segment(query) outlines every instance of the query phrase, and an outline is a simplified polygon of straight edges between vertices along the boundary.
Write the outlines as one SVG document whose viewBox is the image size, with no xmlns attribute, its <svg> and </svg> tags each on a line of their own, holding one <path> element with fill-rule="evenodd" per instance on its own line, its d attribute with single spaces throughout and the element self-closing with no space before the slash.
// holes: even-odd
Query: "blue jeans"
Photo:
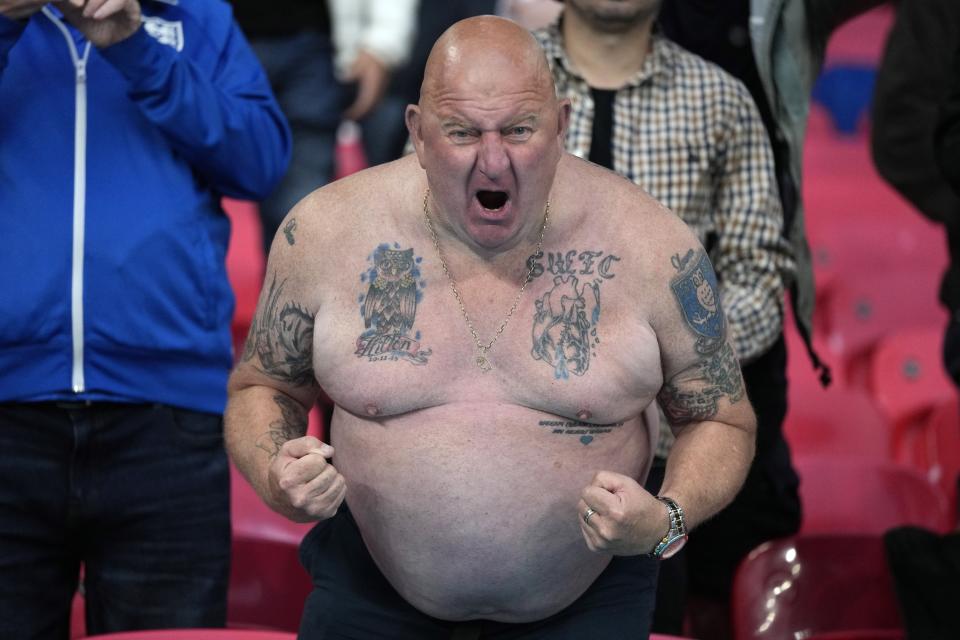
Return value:
<svg viewBox="0 0 960 640">
<path fill-rule="evenodd" d="M 263 226 L 265 250 L 268 254 L 271 242 L 285 216 L 296 203 L 312 191 L 330 182 L 334 174 L 336 133 L 349 93 L 334 77 L 332 45 L 327 37 L 317 32 L 303 31 L 293 36 L 251 39 L 251 45 L 267 74 L 278 103 L 290 124 L 293 141 L 291 161 L 287 173 L 273 194 L 260 204 L 260 215 Z"/>
<path fill-rule="evenodd" d="M 225 626 L 230 547 L 229 476 L 220 416 L 155 405 L 50 402 L 0 405 L 0 638 L 33 639 L 67 639 L 69 632 L 69 614 L 81 563 L 85 566 L 86 623 L 89 634 L 131 629 Z"/>
</svg>

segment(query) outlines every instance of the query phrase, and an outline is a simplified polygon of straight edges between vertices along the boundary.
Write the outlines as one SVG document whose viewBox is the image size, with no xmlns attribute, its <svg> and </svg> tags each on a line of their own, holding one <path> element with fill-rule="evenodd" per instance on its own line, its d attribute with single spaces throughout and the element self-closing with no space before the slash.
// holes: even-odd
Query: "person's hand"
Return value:
<svg viewBox="0 0 960 640">
<path fill-rule="evenodd" d="M 50 0 L 0 0 L 0 16 L 15 20 L 21 20 L 29 17 L 43 8 Z"/>
<path fill-rule="evenodd" d="M 594 477 L 593 481 L 582 492 L 577 515 L 586 544 L 591 551 L 616 555 L 636 555 L 650 553 L 668 530 L 670 525 L 668 515 L 664 505 L 632 478 L 614 472 L 600 471 Z M 584 516 L 591 508 L 594 512 L 585 521 Z"/>
<path fill-rule="evenodd" d="M 98 48 L 105 48 L 122 41 L 134 34 L 141 27 L 141 8 L 138 0 L 67 0 L 58 4 L 67 20 L 83 34 L 85 38 Z"/>
<path fill-rule="evenodd" d="M 382 98 L 387 88 L 389 81 L 389 73 L 387 68 L 378 58 L 360 48 L 354 62 L 344 80 L 357 83 L 357 91 L 355 100 L 345 111 L 343 115 L 347 119 L 356 121 L 361 119 L 370 112 Z"/>
<path fill-rule="evenodd" d="M 334 453 L 333 447 L 310 435 L 286 441 L 269 467 L 268 480 L 274 503 L 278 505 L 287 516 L 298 523 L 331 518 L 336 513 L 346 494 L 346 484 L 344 478 L 328 460 Z"/>
</svg>

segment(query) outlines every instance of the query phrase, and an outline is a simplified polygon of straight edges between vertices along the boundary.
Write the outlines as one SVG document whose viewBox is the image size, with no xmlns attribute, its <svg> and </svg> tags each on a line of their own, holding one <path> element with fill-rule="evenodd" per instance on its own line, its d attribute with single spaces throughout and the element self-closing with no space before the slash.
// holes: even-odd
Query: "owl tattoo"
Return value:
<svg viewBox="0 0 960 640">
<path fill-rule="evenodd" d="M 363 315 L 366 328 L 380 335 L 404 335 L 413 327 L 417 301 L 417 286 L 414 271 L 413 249 L 399 250 L 385 248 L 375 253 L 375 274 L 371 280 L 363 305 Z"/>
</svg>

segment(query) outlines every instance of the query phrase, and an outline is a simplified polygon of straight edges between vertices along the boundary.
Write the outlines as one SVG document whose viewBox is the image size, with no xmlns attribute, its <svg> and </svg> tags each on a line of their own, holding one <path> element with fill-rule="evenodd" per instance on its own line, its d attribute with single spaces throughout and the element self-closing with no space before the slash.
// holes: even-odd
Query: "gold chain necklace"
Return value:
<svg viewBox="0 0 960 640">
<path fill-rule="evenodd" d="M 524 277 L 516 297 L 492 339 L 485 344 L 481 340 L 465 307 L 453 276 L 449 270 L 440 247 L 439 240 L 429 213 L 428 201 L 430 193 L 429 187 L 425 193 L 423 203 L 423 213 L 442 268 L 450 284 L 451 289 L 469 330 L 473 337 L 477 348 L 476 364 L 484 372 L 489 371 L 492 367 L 487 354 L 504 330 L 518 306 L 527 285 L 532 278 L 535 263 L 531 261 L 530 267 Z M 548 199 L 545 207 L 544 216 L 536 249 L 534 256 L 540 255 L 550 212 L 550 203 Z"/>
</svg>

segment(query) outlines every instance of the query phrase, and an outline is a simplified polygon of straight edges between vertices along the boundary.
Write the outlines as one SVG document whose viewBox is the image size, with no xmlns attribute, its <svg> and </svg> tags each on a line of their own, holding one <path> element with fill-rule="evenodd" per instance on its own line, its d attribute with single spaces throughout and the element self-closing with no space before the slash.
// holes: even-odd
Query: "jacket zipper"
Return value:
<svg viewBox="0 0 960 640">
<path fill-rule="evenodd" d="M 90 42 L 85 43 L 82 57 L 78 52 L 74 39 L 68 29 L 46 6 L 42 11 L 57 27 L 65 37 L 75 70 L 75 118 L 74 163 L 73 226 L 71 281 L 72 370 L 71 381 L 73 391 L 78 394 L 85 391 L 84 362 L 84 312 L 83 299 L 84 277 L 86 154 L 87 130 L 87 93 L 86 68 L 90 52 Z"/>
</svg>

